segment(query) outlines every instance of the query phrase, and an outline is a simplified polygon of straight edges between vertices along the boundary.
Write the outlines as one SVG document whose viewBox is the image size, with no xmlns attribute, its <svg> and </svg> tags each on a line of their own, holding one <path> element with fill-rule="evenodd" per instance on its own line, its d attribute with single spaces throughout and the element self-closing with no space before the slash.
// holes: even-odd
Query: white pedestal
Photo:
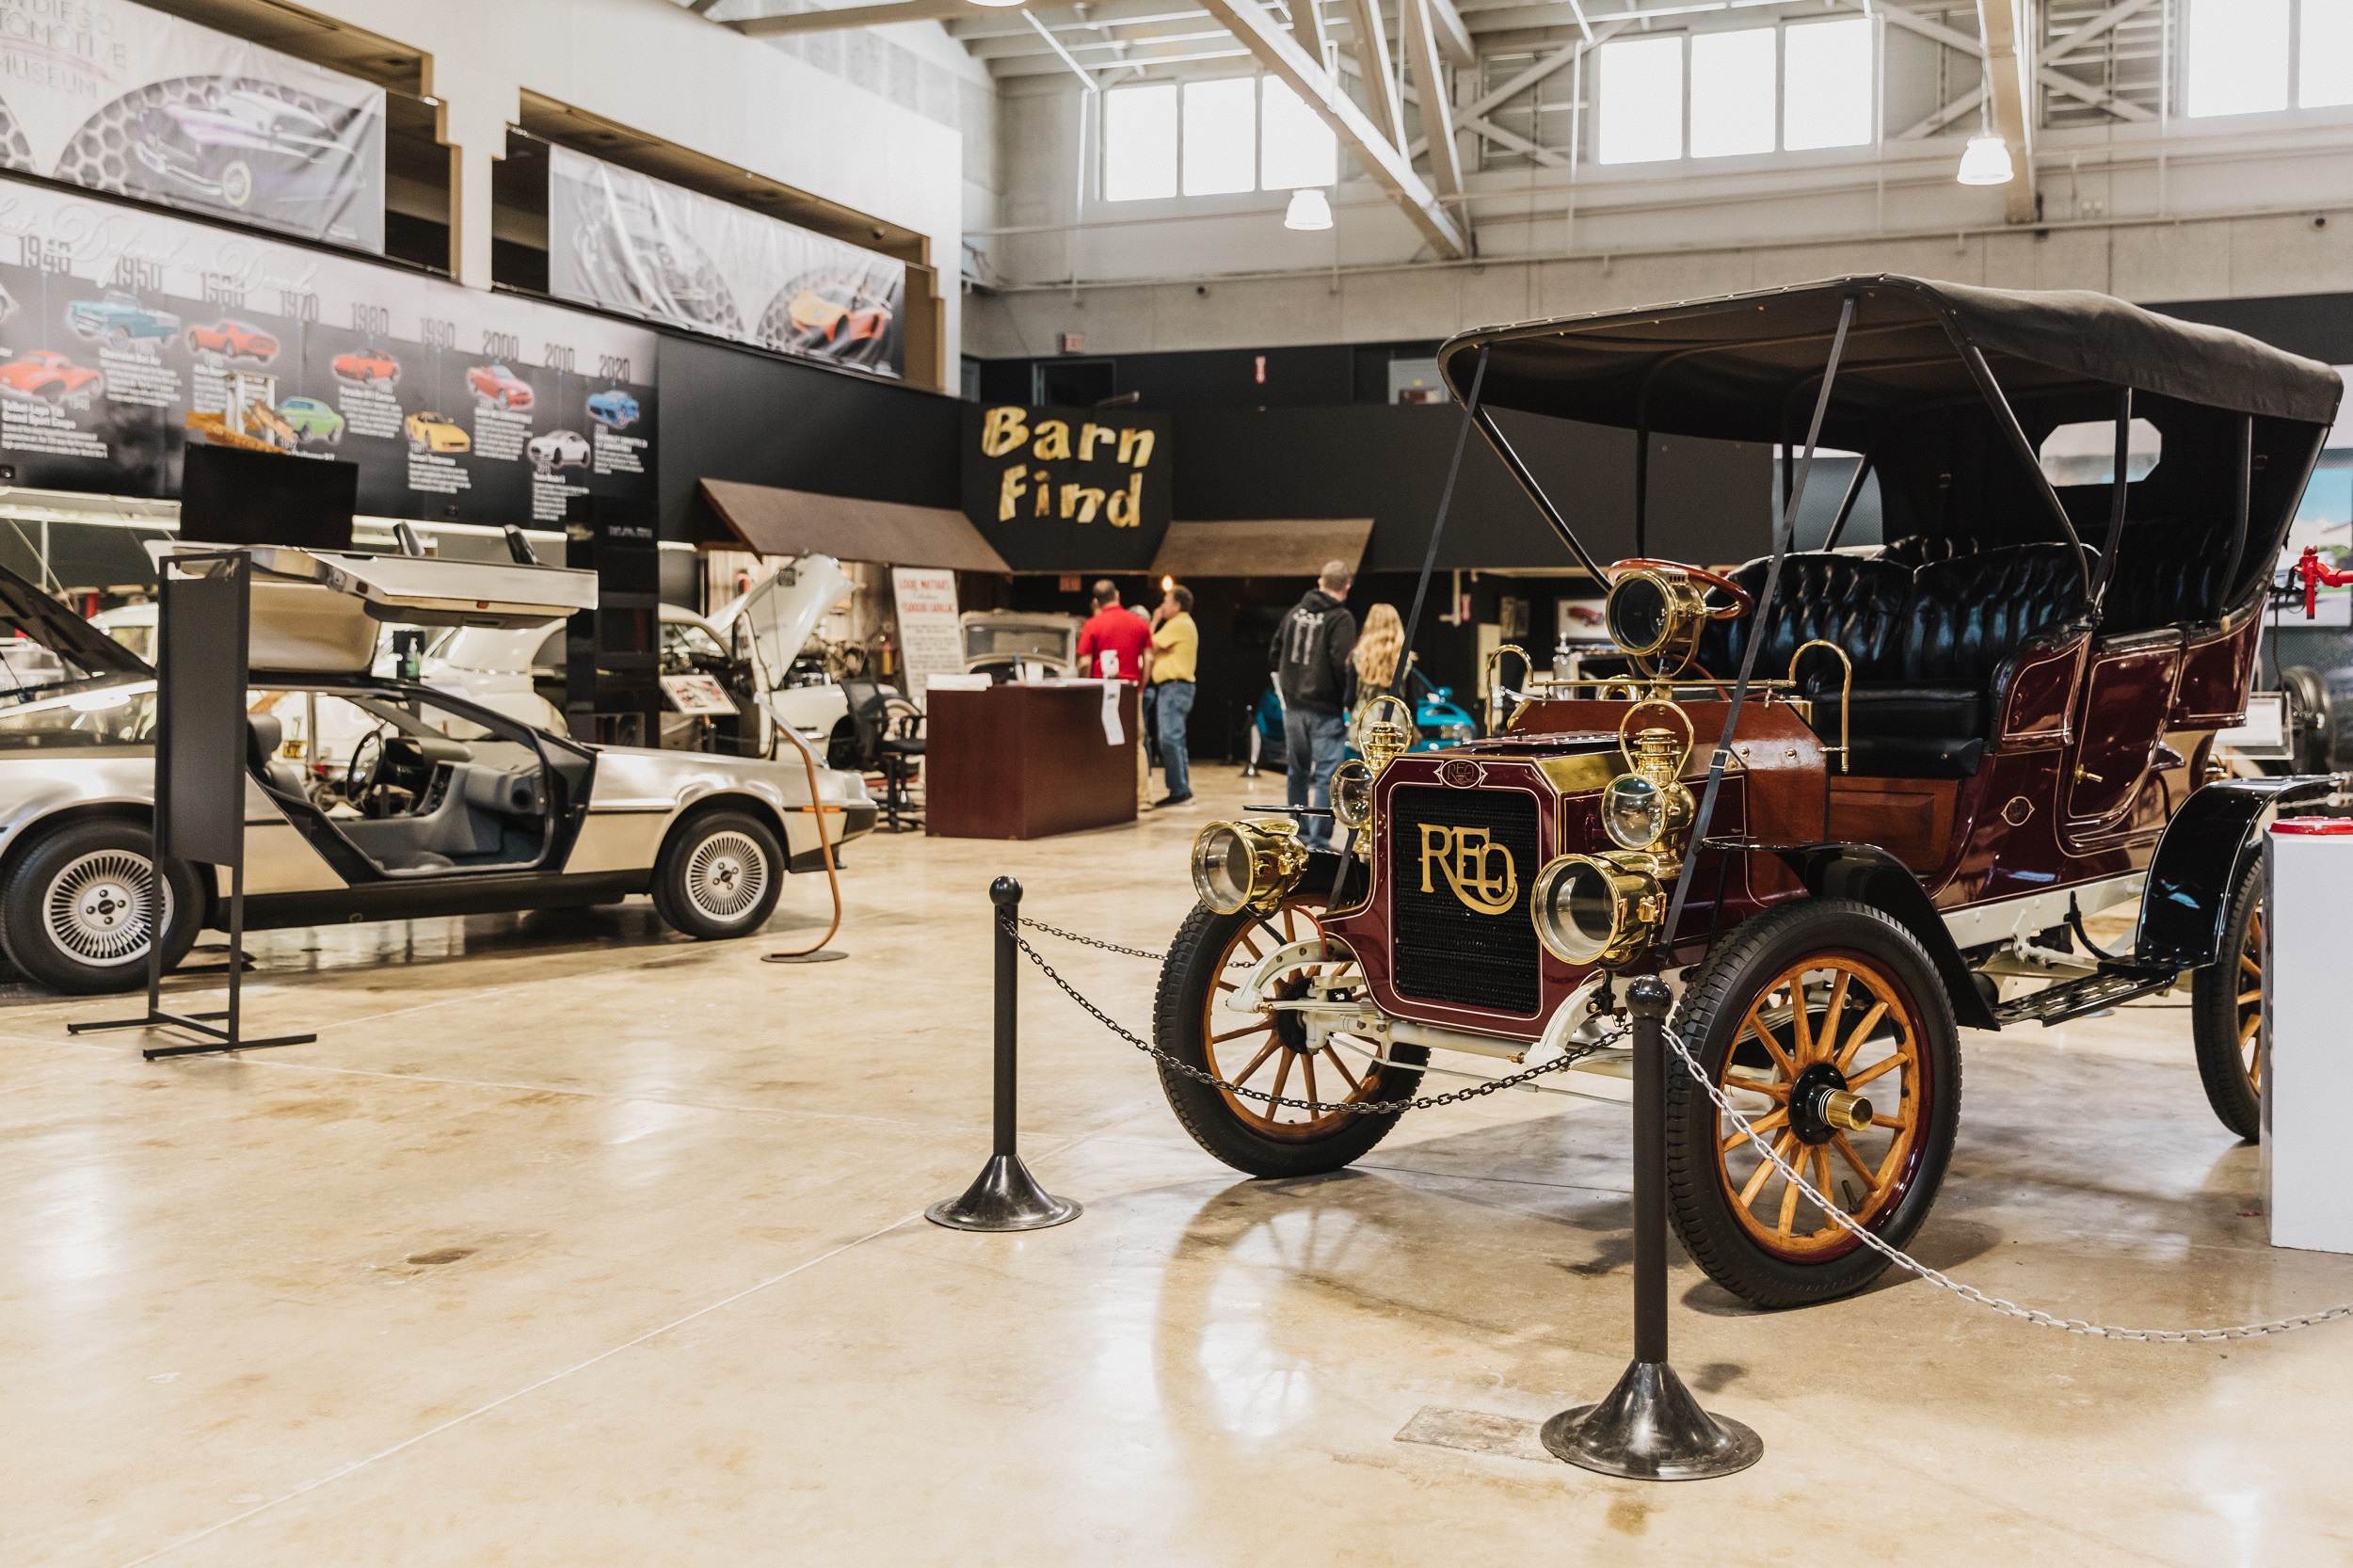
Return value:
<svg viewBox="0 0 2353 1568">
<path fill-rule="evenodd" d="M 2346 963 L 2353 928 L 2353 835 L 2267 834 L 2265 848 L 2269 896 L 2265 930 L 2261 1162 L 2270 1241 L 2277 1246 L 2353 1254 L 2353 1138 L 2346 1133 L 2346 1108 L 2353 1103 L 2353 967 Z"/>
</svg>

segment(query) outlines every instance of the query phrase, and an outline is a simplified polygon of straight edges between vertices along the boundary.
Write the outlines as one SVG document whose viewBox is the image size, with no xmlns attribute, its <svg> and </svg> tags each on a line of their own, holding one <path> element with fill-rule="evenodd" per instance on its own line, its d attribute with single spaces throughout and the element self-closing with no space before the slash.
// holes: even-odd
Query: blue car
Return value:
<svg viewBox="0 0 2353 1568">
<path fill-rule="evenodd" d="M 639 402 L 626 391 L 616 388 L 594 393 L 586 400 L 586 410 L 590 418 L 615 430 L 625 429 L 639 420 L 641 411 Z"/>
<path fill-rule="evenodd" d="M 181 324 L 178 315 L 150 309 L 130 293 L 109 290 L 101 300 L 76 300 L 68 305 L 65 320 L 72 330 L 83 339 L 103 340 L 119 348 L 136 339 L 168 339 L 179 333 Z"/>
<path fill-rule="evenodd" d="M 1477 725 L 1470 713 L 1452 700 L 1450 687 L 1434 685 L 1417 667 L 1409 674 L 1407 689 L 1412 694 L 1415 743 L 1409 749 L 1415 752 L 1434 751 L 1477 738 Z M 1353 744 L 1349 755 L 1355 755 Z"/>
</svg>

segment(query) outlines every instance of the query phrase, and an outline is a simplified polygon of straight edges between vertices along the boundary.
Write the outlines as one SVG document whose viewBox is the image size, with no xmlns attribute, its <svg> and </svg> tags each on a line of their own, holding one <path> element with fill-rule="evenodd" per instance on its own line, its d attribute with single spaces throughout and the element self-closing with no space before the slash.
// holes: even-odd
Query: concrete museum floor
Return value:
<svg viewBox="0 0 2353 1568">
<path fill-rule="evenodd" d="M 0 1273 L 9 1563 L 1498 1563 L 1661 1560 L 2148 1563 L 2344 1562 L 2353 1552 L 2342 1412 L 2353 1403 L 2353 1344 L 2345 1326 L 2223 1346 L 2105 1344 L 2015 1323 L 1896 1273 L 1856 1299 L 1770 1316 L 1745 1309 L 1673 1253 L 1674 1361 L 1710 1404 L 1764 1435 L 1765 1461 L 1736 1478 L 1673 1487 L 1609 1480 L 1549 1460 L 1536 1423 L 1608 1389 L 1629 1352 L 1626 1112 L 1612 1105 L 1514 1094 L 1411 1117 L 1355 1170 L 1298 1183 L 1248 1183 L 1195 1148 L 1170 1114 L 1149 1065 L 1025 973 L 1024 1151 L 1047 1186 L 1087 1206 L 1079 1223 L 1016 1238 L 950 1233 L 919 1217 L 979 1169 L 989 1137 L 988 879 L 1020 875 L 1032 915 L 1157 948 L 1191 904 L 1183 852 L 1200 822 L 1283 786 L 1209 768 L 1198 805 L 1122 829 L 1018 845 L 879 837 L 855 847 L 840 965 L 763 967 L 760 941 L 702 946 L 669 936 L 645 908 L 268 934 L 255 939 L 248 1030 L 318 1029 L 313 1046 L 145 1065 L 132 1035 L 69 1041 L 62 1026 L 110 1004 L 14 997 L 0 1016 L 10 1068 L 0 1177 L 9 1194 Z M 2255 1147 L 2237 1145 L 2205 1109 L 2179 995 L 2057 1030 L 1968 1035 L 1961 1144 L 1921 1254 L 1992 1291 L 2103 1321 L 2160 1325 L 2255 1320 L 2353 1297 L 2346 1261 L 2266 1245 Z M 1065 946 L 1048 957 L 1132 1026 L 1147 1023 L 1154 965 Z M 773 935 L 808 929 L 824 884 L 797 878 Z"/>
</svg>

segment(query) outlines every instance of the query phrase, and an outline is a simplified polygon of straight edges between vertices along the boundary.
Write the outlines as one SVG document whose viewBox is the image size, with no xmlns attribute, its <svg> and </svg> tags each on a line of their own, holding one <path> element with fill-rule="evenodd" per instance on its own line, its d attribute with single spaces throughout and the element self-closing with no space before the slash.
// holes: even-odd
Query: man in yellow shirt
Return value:
<svg viewBox="0 0 2353 1568">
<path fill-rule="evenodd" d="M 1193 600 L 1189 588 L 1172 584 L 1153 616 L 1148 695 L 1155 714 L 1162 766 L 1169 792 L 1155 807 L 1167 808 L 1191 802 L 1186 729 L 1194 696 L 1198 641 L 1197 627 L 1189 614 Z"/>
</svg>

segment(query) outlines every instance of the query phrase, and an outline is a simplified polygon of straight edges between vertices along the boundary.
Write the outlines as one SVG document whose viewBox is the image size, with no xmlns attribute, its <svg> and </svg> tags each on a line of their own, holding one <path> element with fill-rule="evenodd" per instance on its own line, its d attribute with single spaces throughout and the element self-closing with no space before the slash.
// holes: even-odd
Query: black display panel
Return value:
<svg viewBox="0 0 2353 1568">
<path fill-rule="evenodd" d="M 180 536 L 192 541 L 239 545 L 280 545 L 312 550 L 350 550 L 360 474 L 356 464 L 333 461 L 303 461 L 271 454 L 232 448 L 190 444 L 184 451 Z"/>
<path fill-rule="evenodd" d="M 248 585 L 243 571 L 231 575 L 216 562 L 219 576 L 185 577 L 167 569 L 160 584 L 159 712 L 157 798 L 160 848 L 180 858 L 232 867 L 243 864 L 248 637 Z"/>
</svg>

